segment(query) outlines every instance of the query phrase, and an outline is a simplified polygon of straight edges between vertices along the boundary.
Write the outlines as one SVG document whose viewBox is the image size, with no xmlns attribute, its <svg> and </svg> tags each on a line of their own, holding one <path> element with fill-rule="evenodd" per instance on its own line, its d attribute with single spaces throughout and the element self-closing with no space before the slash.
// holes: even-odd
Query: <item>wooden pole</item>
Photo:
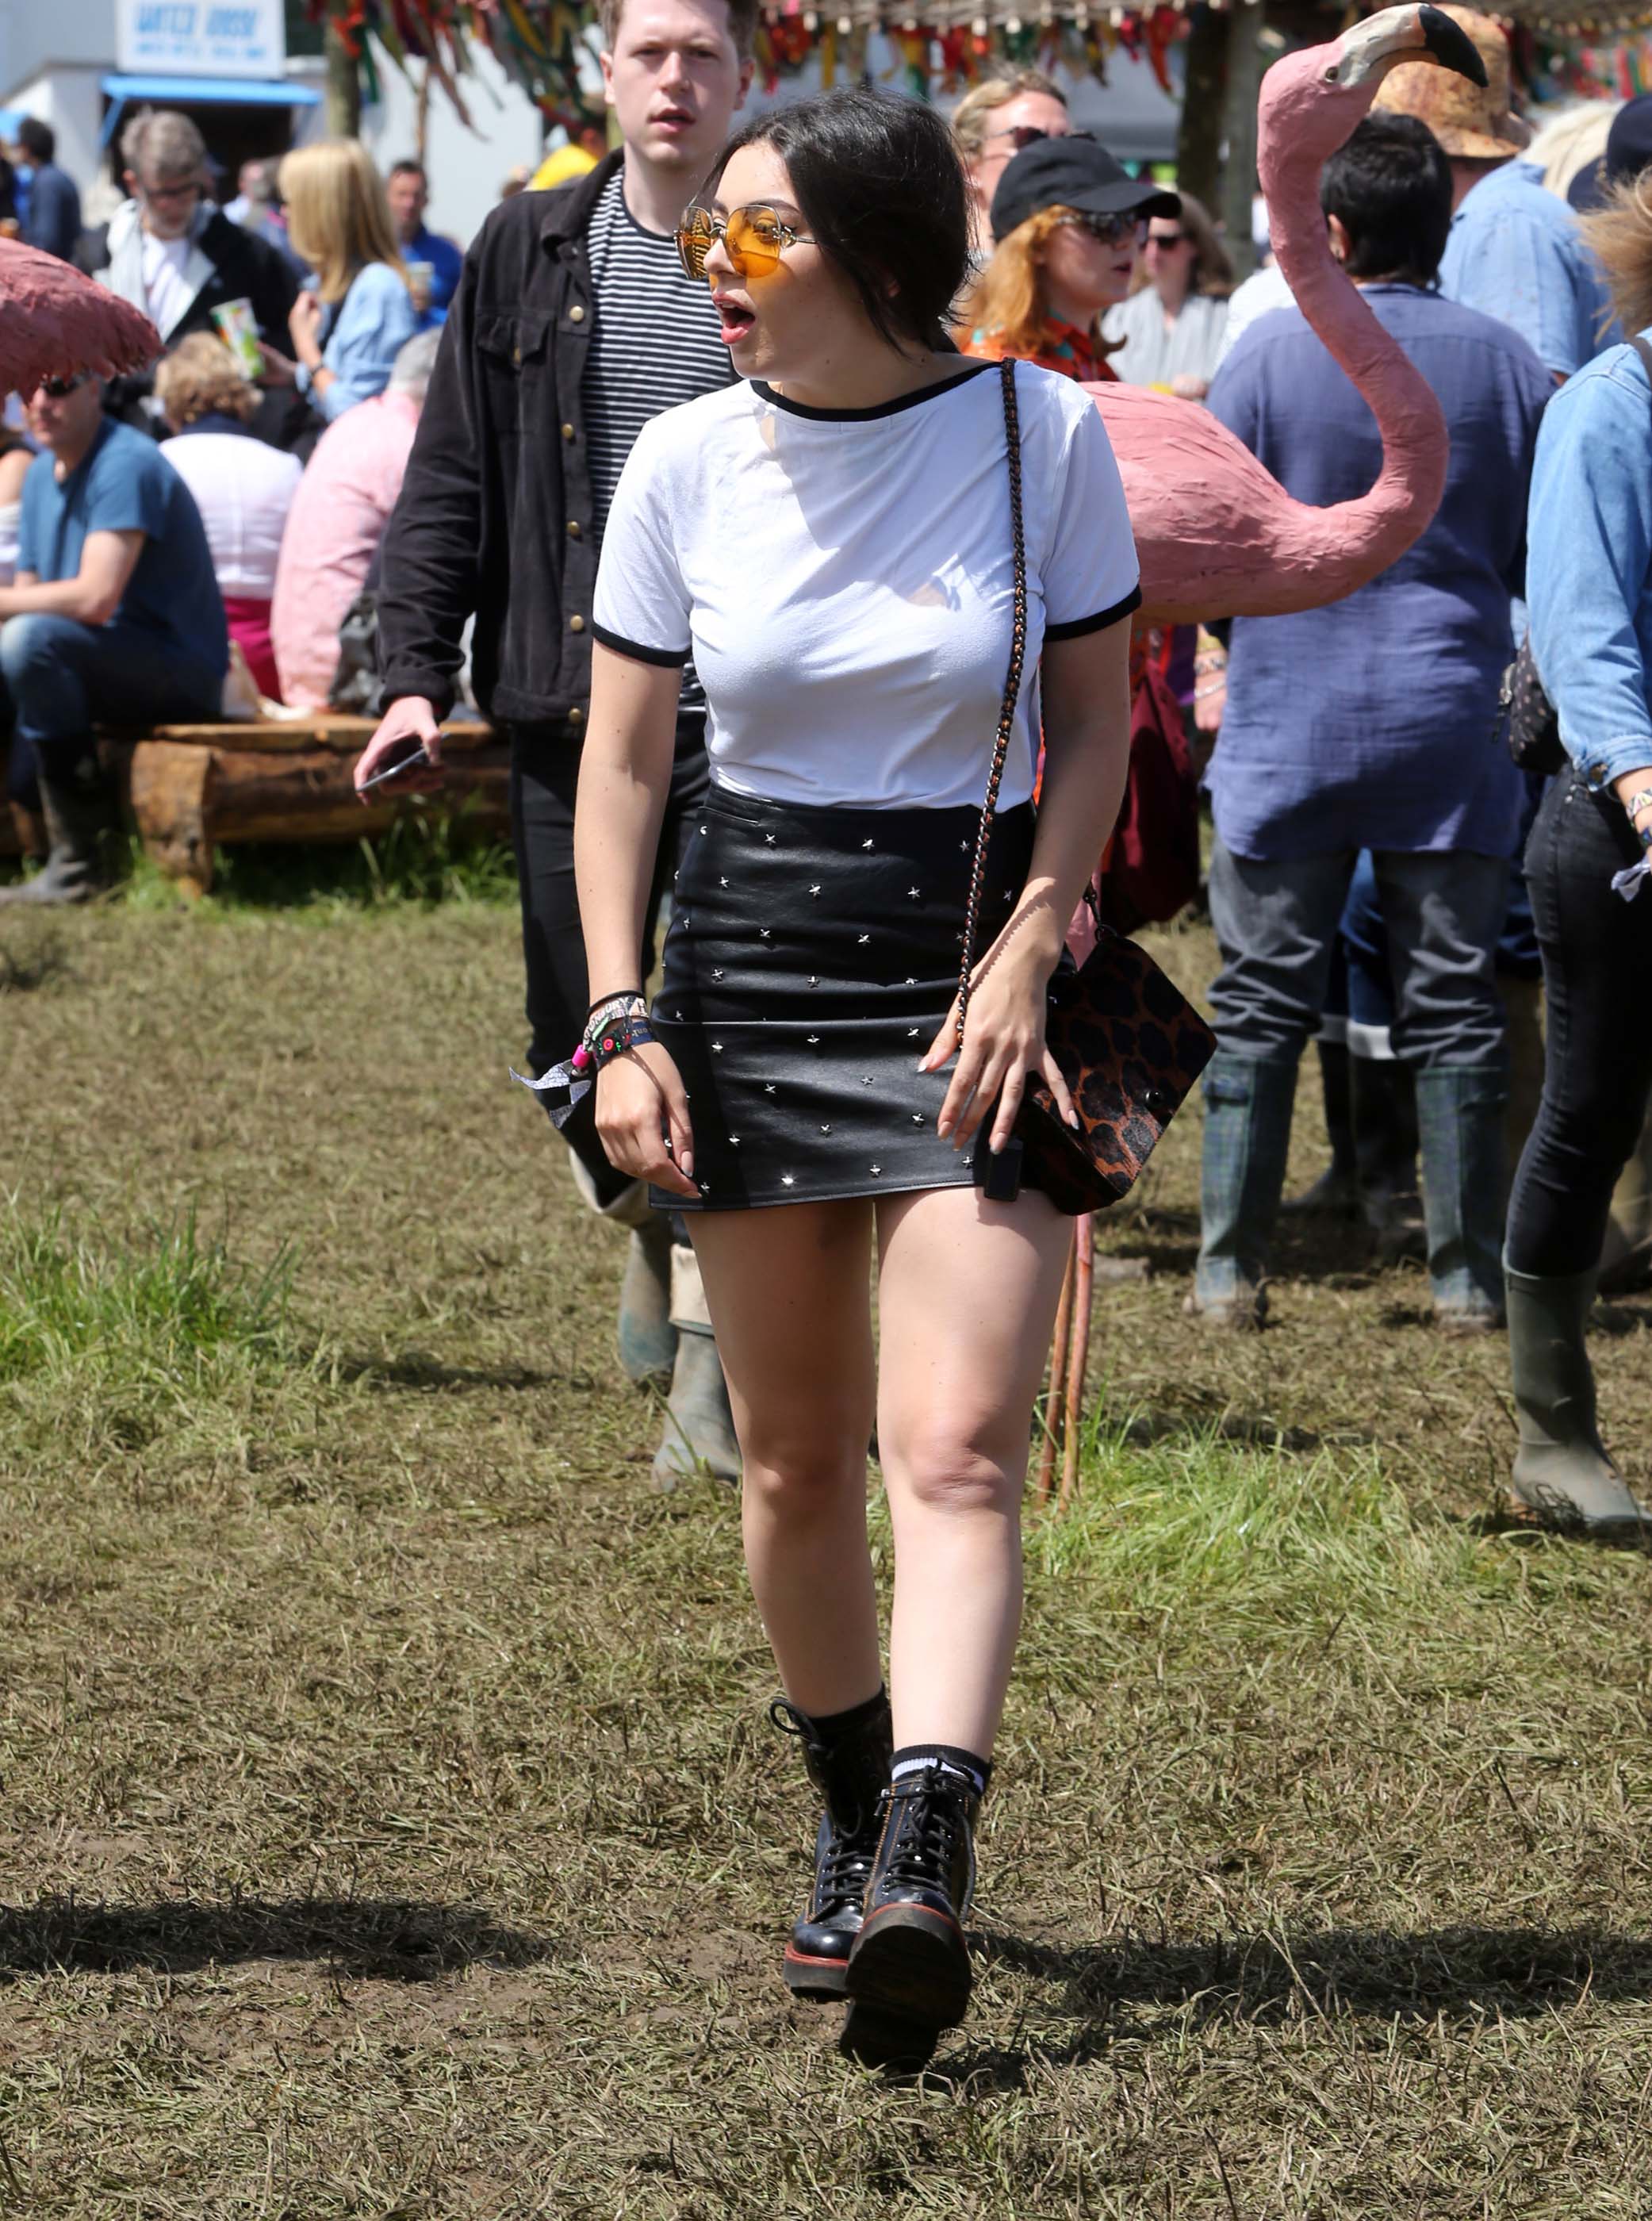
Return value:
<svg viewBox="0 0 1652 2221">
<path fill-rule="evenodd" d="M 1072 1347 L 1067 1369 L 1066 1404 L 1063 1430 L 1063 1470 L 1058 1507 L 1063 1511 L 1068 1510 L 1075 1493 L 1082 1435 L 1082 1410 L 1092 1309 L 1094 1254 L 1093 1219 L 1087 1213 L 1078 1220 L 1074 1252 L 1073 1298 L 1071 1326 Z"/>
<path fill-rule="evenodd" d="M 1049 1386 L 1046 1402 L 1044 1431 L 1036 1478 L 1036 1498 L 1041 1504 L 1048 1504 L 1054 1487 L 1055 1458 L 1060 1435 L 1065 1383 L 1070 1348 L 1075 1273 L 1076 1241 L 1070 1247 L 1058 1308 L 1050 1364 Z"/>
<path fill-rule="evenodd" d="M 1220 206 L 1228 253 L 1241 279 L 1254 270 L 1255 260 L 1252 241 L 1252 203 L 1257 189 L 1257 108 L 1263 69 L 1264 9 L 1261 0 L 1236 0 L 1230 10 L 1226 94 L 1222 115 L 1227 153 L 1222 179 Z"/>
<path fill-rule="evenodd" d="M 1231 13 L 1206 6 L 1194 13 L 1186 47 L 1185 98 L 1178 131 L 1176 183 L 1213 210 L 1217 207 L 1224 84 Z"/>
<path fill-rule="evenodd" d="M 357 62 L 346 46 L 336 18 L 329 16 L 325 26 L 323 50 L 326 62 L 325 101 L 326 128 L 330 138 L 354 138 L 360 135 L 361 107 Z"/>
</svg>

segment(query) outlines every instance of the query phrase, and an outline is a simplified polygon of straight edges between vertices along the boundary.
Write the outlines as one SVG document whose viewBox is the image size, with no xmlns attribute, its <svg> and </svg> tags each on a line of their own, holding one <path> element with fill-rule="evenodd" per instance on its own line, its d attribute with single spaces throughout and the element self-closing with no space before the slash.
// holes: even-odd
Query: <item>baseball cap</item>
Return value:
<svg viewBox="0 0 1652 2221">
<path fill-rule="evenodd" d="M 1086 134 L 1037 140 L 1017 154 L 1005 167 L 992 197 L 990 214 L 995 240 L 1001 241 L 1043 209 L 1059 206 L 1093 214 L 1180 216 L 1180 197 L 1147 179 L 1132 178 L 1110 153 Z"/>
<path fill-rule="evenodd" d="M 1652 93 L 1628 99 L 1612 119 L 1603 156 L 1583 166 L 1567 190 L 1572 205 L 1582 213 L 1601 204 L 1612 187 L 1633 179 L 1652 166 Z"/>
</svg>

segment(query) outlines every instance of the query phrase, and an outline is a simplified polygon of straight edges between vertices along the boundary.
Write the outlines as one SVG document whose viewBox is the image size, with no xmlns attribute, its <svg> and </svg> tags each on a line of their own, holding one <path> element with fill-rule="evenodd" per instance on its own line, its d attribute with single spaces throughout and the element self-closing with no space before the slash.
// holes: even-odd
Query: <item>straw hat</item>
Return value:
<svg viewBox="0 0 1652 2221">
<path fill-rule="evenodd" d="M 1523 152 L 1530 141 L 1530 128 L 1512 113 L 1510 103 L 1510 51 L 1505 31 L 1488 16 L 1460 6 L 1445 6 L 1442 10 L 1467 33 L 1485 64 L 1488 84 L 1481 89 L 1462 76 L 1430 63 L 1405 63 L 1392 70 L 1379 90 L 1375 107 L 1414 116 L 1428 126 L 1449 157 L 1467 160 L 1501 161 Z"/>
</svg>

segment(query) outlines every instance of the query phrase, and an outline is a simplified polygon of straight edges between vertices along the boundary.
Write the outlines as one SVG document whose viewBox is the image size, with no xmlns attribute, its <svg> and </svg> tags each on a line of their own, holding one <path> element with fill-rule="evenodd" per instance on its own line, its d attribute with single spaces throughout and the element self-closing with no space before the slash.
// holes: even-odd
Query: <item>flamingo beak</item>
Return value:
<svg viewBox="0 0 1652 2221">
<path fill-rule="evenodd" d="M 1337 50 L 1338 59 L 1324 76 L 1348 90 L 1382 78 L 1392 68 L 1405 61 L 1431 61 L 1461 75 L 1482 88 L 1488 83 L 1485 64 L 1467 32 L 1439 7 L 1425 4 L 1389 8 L 1370 17 L 1346 34 Z"/>
</svg>

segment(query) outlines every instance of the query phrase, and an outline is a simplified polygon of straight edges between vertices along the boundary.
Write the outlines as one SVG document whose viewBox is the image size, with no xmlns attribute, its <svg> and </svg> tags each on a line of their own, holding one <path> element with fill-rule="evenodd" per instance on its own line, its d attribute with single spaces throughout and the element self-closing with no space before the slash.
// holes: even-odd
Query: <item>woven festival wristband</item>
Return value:
<svg viewBox="0 0 1652 2221">
<path fill-rule="evenodd" d="M 628 1016 L 604 1027 L 595 1040 L 582 1043 L 571 1060 L 575 1072 L 597 1073 L 609 1063 L 640 1047 L 652 1044 L 655 1039 L 646 1016 Z"/>
</svg>

